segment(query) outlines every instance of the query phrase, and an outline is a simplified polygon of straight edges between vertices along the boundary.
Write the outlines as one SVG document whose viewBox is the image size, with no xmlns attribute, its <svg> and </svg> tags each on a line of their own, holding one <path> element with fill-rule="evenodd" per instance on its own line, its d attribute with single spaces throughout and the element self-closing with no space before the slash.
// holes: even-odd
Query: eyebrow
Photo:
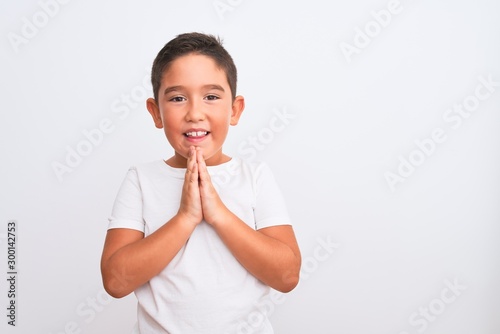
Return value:
<svg viewBox="0 0 500 334">
<path fill-rule="evenodd" d="M 225 92 L 224 88 L 220 85 L 216 84 L 209 84 L 202 86 L 202 89 L 211 89 L 218 90 L 224 92 Z M 184 88 L 184 86 L 178 85 L 176 86 L 167 87 L 166 89 L 165 89 L 163 94 L 165 95 L 173 91 L 177 91 L 185 89 Z"/>
</svg>

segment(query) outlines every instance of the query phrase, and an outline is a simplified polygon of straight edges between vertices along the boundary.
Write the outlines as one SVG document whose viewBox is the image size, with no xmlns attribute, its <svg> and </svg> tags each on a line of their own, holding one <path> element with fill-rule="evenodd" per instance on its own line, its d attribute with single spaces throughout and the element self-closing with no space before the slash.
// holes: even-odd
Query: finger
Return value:
<svg viewBox="0 0 500 334">
<path fill-rule="evenodd" d="M 191 146 L 190 148 L 188 160 L 188 166 L 186 167 L 192 171 L 195 165 L 197 164 L 196 153 L 195 147 Z"/>
<path fill-rule="evenodd" d="M 191 181 L 197 183 L 199 178 L 199 166 L 197 162 L 195 161 L 193 164 L 192 174 L 191 177 Z"/>
<path fill-rule="evenodd" d="M 203 181 L 210 181 L 210 176 L 204 159 L 203 156 L 201 149 L 196 150 L 198 165 L 199 169 L 200 179 Z"/>
<path fill-rule="evenodd" d="M 188 159 L 186 169 L 186 173 L 185 180 L 189 181 L 190 182 L 194 182 L 198 180 L 198 165 L 196 161 L 196 153 L 195 149 L 192 145 L 189 150 L 188 157 Z"/>
<path fill-rule="evenodd" d="M 196 161 L 196 150 L 194 146 L 190 146 L 189 148 L 188 155 L 188 160 L 187 158 L 188 163 L 194 161 Z"/>
</svg>

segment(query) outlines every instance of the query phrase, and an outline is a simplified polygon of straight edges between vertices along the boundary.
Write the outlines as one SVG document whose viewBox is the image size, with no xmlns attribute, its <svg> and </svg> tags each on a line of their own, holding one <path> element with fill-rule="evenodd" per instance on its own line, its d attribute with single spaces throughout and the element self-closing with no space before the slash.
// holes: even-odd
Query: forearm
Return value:
<svg viewBox="0 0 500 334">
<path fill-rule="evenodd" d="M 230 250 L 237 260 L 253 275 L 267 285 L 275 289 L 283 292 L 287 292 L 293 289 L 298 282 L 301 260 L 300 254 L 298 248 L 294 250 L 285 243 L 271 236 L 265 234 L 261 231 L 255 231 L 227 209 L 220 222 L 213 225 L 219 236 Z"/>
<path fill-rule="evenodd" d="M 161 272 L 171 261 L 186 242 L 196 226 L 187 224 L 177 215 L 149 236 L 128 244 L 117 250 L 108 258 L 102 262 L 102 269 L 104 284 L 107 291 L 113 296 L 119 298 L 127 295 L 142 285 Z"/>
</svg>

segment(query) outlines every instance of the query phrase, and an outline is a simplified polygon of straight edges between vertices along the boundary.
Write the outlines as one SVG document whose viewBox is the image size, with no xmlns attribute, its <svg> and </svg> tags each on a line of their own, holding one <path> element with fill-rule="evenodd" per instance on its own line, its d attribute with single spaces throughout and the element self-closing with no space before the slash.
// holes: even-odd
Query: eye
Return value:
<svg viewBox="0 0 500 334">
<path fill-rule="evenodd" d="M 184 97 L 180 96 L 175 96 L 170 99 L 169 100 L 169 101 L 174 102 L 181 102 L 187 100 Z"/>
<path fill-rule="evenodd" d="M 208 95 L 204 98 L 207 100 L 213 101 L 214 100 L 218 100 L 219 98 L 218 96 L 210 94 L 211 95 Z"/>
</svg>

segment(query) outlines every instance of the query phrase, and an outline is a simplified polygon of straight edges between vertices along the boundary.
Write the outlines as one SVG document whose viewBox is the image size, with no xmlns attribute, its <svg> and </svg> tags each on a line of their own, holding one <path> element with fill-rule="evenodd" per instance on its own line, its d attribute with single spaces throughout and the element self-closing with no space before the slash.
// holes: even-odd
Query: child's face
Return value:
<svg viewBox="0 0 500 334">
<path fill-rule="evenodd" d="M 157 101 L 148 98 L 147 107 L 153 118 L 157 128 L 163 128 L 169 142 L 175 151 L 175 155 L 169 160 L 169 164 L 176 167 L 185 167 L 190 146 L 200 147 L 207 165 L 217 165 L 228 160 L 222 152 L 222 146 L 228 133 L 229 125 L 236 125 L 244 108 L 244 98 L 238 95 L 233 102 L 230 88 L 224 70 L 218 68 L 214 60 L 204 55 L 190 54 L 181 57 L 173 61 L 163 75 Z"/>
</svg>

